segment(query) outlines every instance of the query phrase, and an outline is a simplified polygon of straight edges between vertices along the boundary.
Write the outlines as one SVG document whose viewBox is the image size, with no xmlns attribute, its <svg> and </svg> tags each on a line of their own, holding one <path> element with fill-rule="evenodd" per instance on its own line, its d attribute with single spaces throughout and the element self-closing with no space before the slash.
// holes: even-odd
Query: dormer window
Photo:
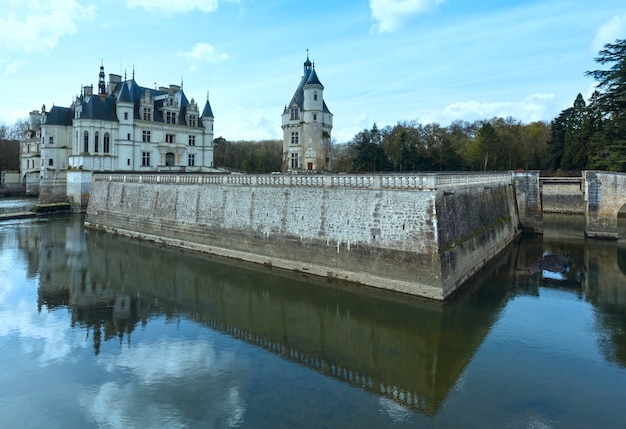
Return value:
<svg viewBox="0 0 626 429">
<path fill-rule="evenodd" d="M 174 124 L 176 123 L 176 114 L 175 112 L 171 112 L 167 111 L 166 114 L 165 122 L 169 124 L 169 123 Z"/>
<path fill-rule="evenodd" d="M 197 119 L 195 115 L 189 115 L 189 126 L 194 127 L 198 126 L 197 125 Z"/>
<path fill-rule="evenodd" d="M 148 108 L 143 108 L 143 120 L 148 121 L 152 121 L 152 109 Z"/>
<path fill-rule="evenodd" d="M 291 108 L 291 115 L 290 119 L 292 120 L 296 120 L 299 119 L 299 109 L 297 108 Z"/>
</svg>

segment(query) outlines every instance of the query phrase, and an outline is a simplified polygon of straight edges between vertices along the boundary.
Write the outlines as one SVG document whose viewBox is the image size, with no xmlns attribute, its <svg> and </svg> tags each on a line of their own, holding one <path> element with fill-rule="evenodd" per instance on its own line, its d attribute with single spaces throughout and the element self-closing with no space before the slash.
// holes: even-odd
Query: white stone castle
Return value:
<svg viewBox="0 0 626 429">
<path fill-rule="evenodd" d="M 283 170 L 291 172 L 304 170 L 311 171 L 330 170 L 330 156 L 332 121 L 333 117 L 323 98 L 324 87 L 317 76 L 314 64 L 310 61 L 307 53 L 307 58 L 304 64 L 304 74 L 289 104 L 285 106 L 282 116 L 283 142 L 283 152 L 286 158 Z"/>
<path fill-rule="evenodd" d="M 71 193 L 68 188 L 74 183 L 84 189 L 88 184 L 92 172 L 114 171 L 119 172 L 147 172 L 168 171 L 207 172 L 213 170 L 213 133 L 214 117 L 208 98 L 201 112 L 193 98 L 189 101 L 181 85 L 172 85 L 168 87 L 150 88 L 139 86 L 134 78 L 122 81 L 121 76 L 109 73 L 108 86 L 105 81 L 104 67 L 100 66 L 98 93 L 93 93 L 93 86 L 86 86 L 70 107 L 53 106 L 48 112 L 43 105 L 41 111 L 30 112 L 30 128 L 21 144 L 21 161 L 22 177 L 28 194 L 39 194 L 41 202 L 65 201 Z"/>
<path fill-rule="evenodd" d="M 97 94 L 93 90 L 93 86 L 84 86 L 70 107 L 53 106 L 48 112 L 45 107 L 30 112 L 29 129 L 21 143 L 21 179 L 29 195 L 39 195 L 40 202 L 45 203 L 71 200 L 74 206 L 84 208 L 89 192 L 93 172 L 215 172 L 213 161 L 214 116 L 208 98 L 201 112 L 193 97 L 190 102 L 183 91 L 183 84 L 156 88 L 138 86 L 134 74 L 130 80 L 115 74 L 109 74 L 108 85 L 105 80 L 104 65 L 100 66 Z M 331 170 L 330 155 L 332 122 L 333 117 L 323 98 L 324 88 L 308 55 L 304 65 L 304 74 L 289 104 L 285 106 L 282 116 L 284 172 Z"/>
</svg>

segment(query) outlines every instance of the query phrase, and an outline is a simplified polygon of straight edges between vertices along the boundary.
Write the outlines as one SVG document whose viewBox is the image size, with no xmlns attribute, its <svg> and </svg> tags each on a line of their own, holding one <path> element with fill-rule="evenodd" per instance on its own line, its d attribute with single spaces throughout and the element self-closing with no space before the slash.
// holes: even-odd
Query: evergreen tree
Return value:
<svg viewBox="0 0 626 429">
<path fill-rule="evenodd" d="M 602 115 L 601 129 L 594 137 L 594 141 L 598 146 L 593 157 L 592 167 L 615 171 L 626 171 L 626 40 L 619 39 L 612 43 L 606 44 L 594 61 L 603 65 L 611 65 L 608 69 L 595 70 L 586 72 L 587 76 L 593 77 L 598 83 L 597 107 Z"/>
</svg>

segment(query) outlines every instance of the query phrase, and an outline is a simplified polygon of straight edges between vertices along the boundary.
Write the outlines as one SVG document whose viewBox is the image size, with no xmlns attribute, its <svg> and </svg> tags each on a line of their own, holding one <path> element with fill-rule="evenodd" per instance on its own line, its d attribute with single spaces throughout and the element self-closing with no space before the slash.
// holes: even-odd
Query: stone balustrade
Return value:
<svg viewBox="0 0 626 429">
<path fill-rule="evenodd" d="M 234 174 L 171 174 L 149 173 L 145 174 L 127 173 L 99 173 L 94 175 L 94 181 L 129 183 L 146 183 L 155 184 L 159 183 L 188 184 L 238 185 L 243 186 L 310 187 L 333 187 L 377 189 L 411 189 L 432 190 L 496 184 L 512 184 L 512 177 L 510 173 L 461 174 L 438 173 L 349 175 L 345 174 L 331 175 L 300 175 L 282 174 L 260 175 Z"/>
</svg>

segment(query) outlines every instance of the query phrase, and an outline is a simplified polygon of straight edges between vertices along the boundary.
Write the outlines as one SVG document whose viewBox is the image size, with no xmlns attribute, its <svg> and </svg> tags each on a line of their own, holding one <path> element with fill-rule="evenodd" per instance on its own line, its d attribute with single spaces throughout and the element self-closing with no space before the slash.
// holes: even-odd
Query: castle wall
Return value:
<svg viewBox="0 0 626 429">
<path fill-rule="evenodd" d="M 413 175 L 397 176 L 277 175 L 261 176 L 237 175 L 122 175 L 95 174 L 87 211 L 86 226 L 172 245 L 340 280 L 437 299 L 448 298 L 470 277 L 517 236 L 519 223 L 510 175 L 462 176 Z"/>
</svg>

